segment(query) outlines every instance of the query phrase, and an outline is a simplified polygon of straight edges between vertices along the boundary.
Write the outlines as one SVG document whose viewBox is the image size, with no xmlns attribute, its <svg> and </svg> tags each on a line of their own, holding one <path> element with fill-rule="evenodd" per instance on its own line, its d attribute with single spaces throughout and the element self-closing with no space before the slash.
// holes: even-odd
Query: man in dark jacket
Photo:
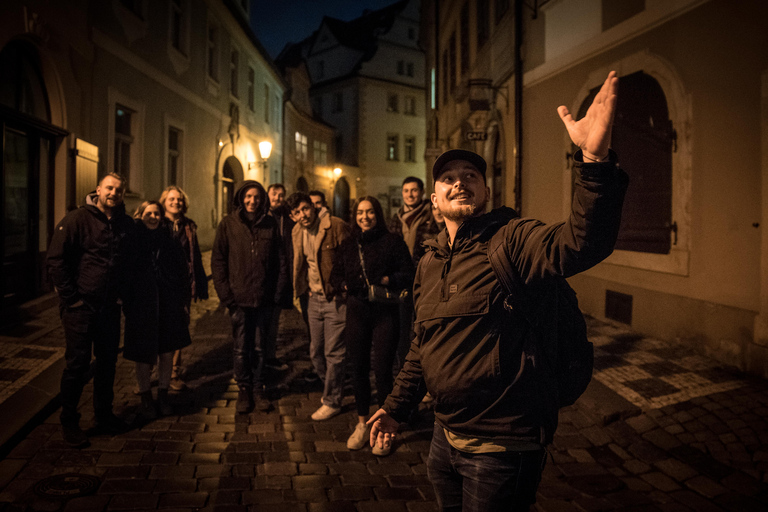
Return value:
<svg viewBox="0 0 768 512">
<path fill-rule="evenodd" d="M 285 203 L 286 189 L 281 183 L 270 184 L 267 190 L 270 205 L 269 213 L 277 222 L 280 235 L 284 245 L 283 259 L 285 265 L 289 272 L 289 276 L 285 281 L 286 289 L 281 292 L 284 301 L 280 304 L 276 304 L 270 322 L 264 348 L 265 367 L 272 371 L 284 371 L 289 368 L 285 363 L 276 358 L 276 346 L 281 310 L 293 308 L 291 279 L 290 274 L 293 254 L 291 234 L 294 224 L 287 206 Z"/>
<path fill-rule="evenodd" d="M 310 334 L 310 356 L 316 373 L 324 385 L 322 404 L 311 416 L 314 421 L 326 420 L 340 413 L 343 390 L 344 366 L 346 351 L 343 334 L 346 323 L 346 303 L 341 290 L 337 290 L 332 286 L 330 276 L 340 243 L 350 235 L 350 227 L 341 219 L 331 215 L 324 206 L 319 211 L 313 206 L 309 195 L 299 192 L 288 197 L 286 202 L 296 223 L 292 232 L 294 258 L 293 265 L 293 282 L 294 296 L 300 298 L 302 310 L 307 311 Z"/>
<path fill-rule="evenodd" d="M 567 221 L 550 226 L 529 218 L 521 218 L 512 210 L 503 207 L 484 215 L 490 192 L 485 182 L 486 162 L 477 154 L 463 150 L 450 150 L 439 157 L 434 164 L 435 191 L 431 198 L 444 216 L 447 229 L 429 243 L 431 252 L 421 259 L 414 286 L 417 334 L 393 390 L 383 406 L 371 419 L 371 444 L 390 444 L 398 426 L 427 391 L 434 396 L 436 421 L 427 468 L 441 510 L 479 510 L 490 511 L 527 510 L 534 501 L 545 459 L 545 447 L 555 433 L 558 412 L 556 378 L 527 348 L 540 342 L 523 318 L 504 309 L 505 294 L 488 260 L 487 249 L 492 235 L 502 229 L 511 263 L 527 285 L 542 285 L 556 276 L 568 277 L 592 267 L 611 253 L 618 233 L 622 203 L 627 181 L 609 147 L 618 83 L 615 73 L 611 71 L 585 117 L 576 123 L 563 105 L 557 109 L 574 143 L 582 149 L 574 157 L 575 180 L 571 214 Z"/>
<path fill-rule="evenodd" d="M 263 344 L 275 302 L 282 300 L 278 293 L 287 277 L 287 270 L 282 257 L 283 245 L 275 218 L 268 214 L 269 203 L 266 192 L 260 183 L 248 179 L 239 188 L 233 197 L 236 210 L 222 220 L 217 229 L 212 252 L 211 263 L 214 285 L 221 303 L 227 307 L 230 313 L 234 340 L 234 375 L 238 388 L 236 411 L 241 414 L 249 413 L 255 407 L 262 412 L 272 408 L 264 392 L 262 375 L 263 365 Z"/>
<path fill-rule="evenodd" d="M 125 185 L 124 178 L 111 172 L 100 181 L 95 193 L 87 196 L 86 205 L 68 213 L 55 229 L 47 255 L 48 272 L 60 299 L 60 313 L 66 341 L 66 365 L 61 380 L 60 397 L 62 408 L 60 419 L 65 443 L 75 447 L 85 446 L 89 441 L 79 425 L 80 416 L 77 409 L 91 361 L 91 349 L 96 357 L 93 390 L 96 429 L 108 434 L 124 430 L 126 425 L 113 414 L 113 389 L 120 334 L 120 307 L 118 301 L 125 272 L 126 255 L 134 228 L 133 220 L 126 215 L 123 200 Z"/>
</svg>

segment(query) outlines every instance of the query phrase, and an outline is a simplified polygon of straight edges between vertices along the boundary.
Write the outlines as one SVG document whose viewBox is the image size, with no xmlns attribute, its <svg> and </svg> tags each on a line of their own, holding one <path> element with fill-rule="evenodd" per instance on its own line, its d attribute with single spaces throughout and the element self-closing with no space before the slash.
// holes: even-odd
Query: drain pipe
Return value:
<svg viewBox="0 0 768 512">
<path fill-rule="evenodd" d="M 523 144 L 523 117 L 522 113 L 523 101 L 523 59 L 522 61 L 523 0 L 515 0 L 514 9 L 515 24 L 514 28 L 515 32 L 514 37 L 514 122 L 516 143 L 515 158 L 515 209 L 522 214 L 522 192 Z"/>
</svg>

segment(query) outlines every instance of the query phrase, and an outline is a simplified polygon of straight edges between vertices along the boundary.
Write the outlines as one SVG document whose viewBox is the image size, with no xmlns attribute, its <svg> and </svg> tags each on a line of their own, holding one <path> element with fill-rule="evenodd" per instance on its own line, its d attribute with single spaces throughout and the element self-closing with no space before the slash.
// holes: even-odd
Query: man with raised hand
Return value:
<svg viewBox="0 0 768 512">
<path fill-rule="evenodd" d="M 525 320 L 504 308 L 505 293 L 491 266 L 487 251 L 490 238 L 502 229 L 511 266 L 527 286 L 575 274 L 593 266 L 611 254 L 618 232 L 627 177 L 618 167 L 616 154 L 609 150 L 618 85 L 615 72 L 610 73 L 584 118 L 575 122 L 564 105 L 557 110 L 574 143 L 581 148 L 574 157 L 575 178 L 571 214 L 565 222 L 549 225 L 530 218 L 522 218 L 507 207 L 485 213 L 490 191 L 486 184 L 486 163 L 481 156 L 466 150 L 449 150 L 438 158 L 433 167 L 435 191 L 430 198 L 444 216 L 447 229 L 428 244 L 428 253 L 421 259 L 414 286 L 416 335 L 394 388 L 383 407 L 371 417 L 370 445 L 391 443 L 399 426 L 428 390 L 434 398 L 436 422 L 427 467 L 441 510 L 524 511 L 534 502 L 545 460 L 546 446 L 551 442 L 557 425 L 558 407 L 556 377 L 545 365 L 534 365 L 529 348 L 538 340 Z"/>
</svg>

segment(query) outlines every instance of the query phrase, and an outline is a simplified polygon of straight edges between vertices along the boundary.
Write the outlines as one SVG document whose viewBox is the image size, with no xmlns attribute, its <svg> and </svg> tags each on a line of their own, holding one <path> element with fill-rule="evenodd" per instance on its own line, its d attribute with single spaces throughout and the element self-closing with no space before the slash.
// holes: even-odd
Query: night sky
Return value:
<svg viewBox="0 0 768 512">
<path fill-rule="evenodd" d="M 263 44 L 272 58 L 275 58 L 287 43 L 301 41 L 318 28 L 324 15 L 347 21 L 354 19 L 362 15 L 364 9 L 375 10 L 397 2 L 397 0 L 254 0 L 252 4 L 251 24 L 258 38 Z"/>
</svg>

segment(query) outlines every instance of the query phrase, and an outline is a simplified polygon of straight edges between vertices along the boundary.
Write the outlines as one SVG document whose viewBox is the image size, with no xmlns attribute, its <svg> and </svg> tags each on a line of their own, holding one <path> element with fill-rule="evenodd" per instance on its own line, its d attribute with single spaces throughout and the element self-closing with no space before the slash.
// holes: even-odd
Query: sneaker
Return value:
<svg viewBox="0 0 768 512">
<path fill-rule="evenodd" d="M 186 384 L 179 376 L 172 378 L 170 382 L 169 389 L 173 390 L 174 391 L 183 391 L 187 389 L 187 385 Z"/>
<path fill-rule="evenodd" d="M 62 434 L 64 442 L 72 448 L 79 448 L 87 446 L 89 442 L 85 433 L 81 430 L 79 426 L 75 424 L 76 425 L 62 425 Z"/>
<path fill-rule="evenodd" d="M 276 358 L 272 358 L 270 359 L 266 359 L 264 363 L 265 368 L 274 371 L 281 372 L 289 370 L 289 366 L 285 363 Z"/>
<path fill-rule="evenodd" d="M 389 455 L 391 450 L 391 441 L 386 441 L 388 442 L 384 442 L 383 447 L 380 448 L 377 442 L 372 449 L 372 453 L 377 456 L 383 457 Z"/>
<path fill-rule="evenodd" d="M 148 420 L 153 420 L 157 418 L 157 408 L 155 403 L 152 397 L 152 390 L 140 394 L 141 398 L 141 402 L 139 407 L 137 411 L 138 415 Z"/>
<path fill-rule="evenodd" d="M 129 426 L 121 419 L 112 413 L 107 416 L 99 417 L 96 418 L 95 429 L 98 433 L 110 435 L 122 434 L 129 430 Z"/>
<path fill-rule="evenodd" d="M 311 416 L 312 419 L 316 421 L 321 421 L 329 419 L 337 415 L 341 412 L 341 408 L 331 407 L 324 404 L 314 412 Z"/>
<path fill-rule="evenodd" d="M 364 447 L 369 440 L 369 426 L 365 423 L 358 423 L 355 428 L 355 429 L 348 439 L 347 442 L 347 448 L 351 450 L 358 450 Z"/>
</svg>

